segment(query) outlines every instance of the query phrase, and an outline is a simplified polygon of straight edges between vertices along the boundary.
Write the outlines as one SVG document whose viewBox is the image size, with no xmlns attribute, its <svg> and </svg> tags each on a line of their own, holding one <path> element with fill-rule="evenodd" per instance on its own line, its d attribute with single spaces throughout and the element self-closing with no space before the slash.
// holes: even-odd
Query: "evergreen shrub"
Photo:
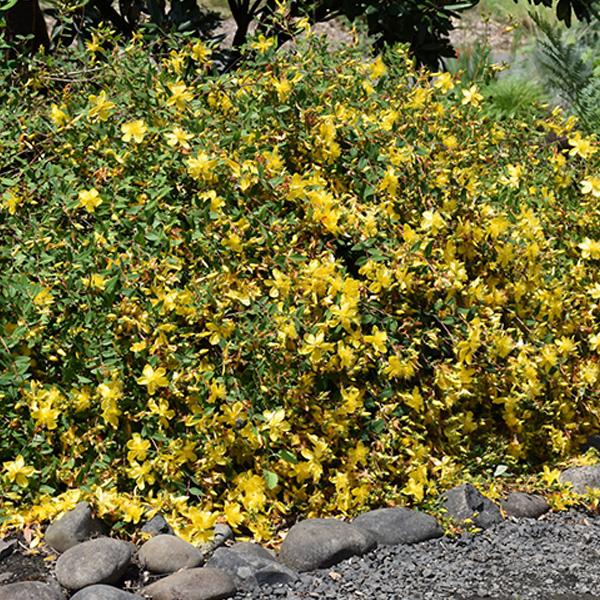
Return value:
<svg viewBox="0 0 600 600">
<path fill-rule="evenodd" d="M 460 84 L 450 75 L 416 70 L 403 47 L 391 47 L 373 60 L 363 40 L 333 51 L 319 37 L 301 34 L 287 50 L 275 53 L 275 40 L 259 37 L 252 42 L 255 58 L 225 75 L 210 74 L 210 48 L 193 40 L 156 62 L 137 36 L 122 50 L 100 31 L 85 49 L 32 62 L 21 85 L 0 91 L 0 459 L 2 528 L 44 521 L 86 497 L 101 515 L 128 529 L 159 509 L 188 540 L 205 539 L 217 519 L 225 519 L 235 530 L 266 539 L 299 515 L 352 515 L 372 505 L 424 503 L 469 474 L 491 475 L 500 462 L 518 474 L 565 457 L 598 427 L 600 395 L 600 155 L 596 138 L 579 133 L 574 119 L 539 107 L 524 120 L 489 118 L 477 84 Z"/>
</svg>

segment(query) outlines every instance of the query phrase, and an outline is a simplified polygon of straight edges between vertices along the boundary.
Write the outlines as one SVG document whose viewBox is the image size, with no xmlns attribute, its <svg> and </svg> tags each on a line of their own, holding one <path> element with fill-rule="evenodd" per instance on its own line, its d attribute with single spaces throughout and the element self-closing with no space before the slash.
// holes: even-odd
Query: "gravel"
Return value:
<svg viewBox="0 0 600 600">
<path fill-rule="evenodd" d="M 453 539 L 446 537 L 412 545 L 382 546 L 361 557 L 353 557 L 328 569 L 302 574 L 296 582 L 287 586 L 266 586 L 234 596 L 238 600 L 262 599 L 303 600 L 315 598 L 337 600 L 367 599 L 372 600 L 483 600 L 600 600 L 600 516 L 570 511 L 561 513 L 550 513 L 537 520 L 529 519 L 507 520 L 477 534 L 465 534 Z"/>
</svg>

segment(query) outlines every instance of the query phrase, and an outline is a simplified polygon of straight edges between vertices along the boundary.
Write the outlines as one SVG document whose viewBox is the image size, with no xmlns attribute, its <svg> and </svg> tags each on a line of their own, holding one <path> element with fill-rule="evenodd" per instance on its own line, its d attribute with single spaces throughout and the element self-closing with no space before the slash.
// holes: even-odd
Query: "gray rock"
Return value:
<svg viewBox="0 0 600 600">
<path fill-rule="evenodd" d="M 268 560 L 276 560 L 275 553 L 253 542 L 239 542 L 230 547 L 230 548 L 243 556 L 262 558 Z"/>
<path fill-rule="evenodd" d="M 218 548 L 208 562 L 206 566 L 217 568 L 231 575 L 238 589 L 249 590 L 263 584 L 273 585 L 278 584 L 288 584 L 299 578 L 297 573 L 279 562 L 267 551 L 254 543 L 244 547 L 236 546 L 229 548 Z M 260 552 L 256 549 L 250 549 L 250 546 L 255 546 L 264 552 Z"/>
<path fill-rule="evenodd" d="M 149 597 L 153 600 L 219 600 L 232 596 L 236 590 L 233 579 L 225 572 L 212 568 L 201 567 L 186 570 L 175 573 L 157 581 L 141 590 L 141 595 Z"/>
<path fill-rule="evenodd" d="M 70 548 L 94 536 L 102 533 L 103 529 L 103 524 L 99 521 L 93 518 L 90 505 L 86 502 L 81 502 L 73 509 L 67 512 L 61 517 L 48 526 L 45 535 L 45 539 L 46 543 L 59 552 L 64 552 Z"/>
<path fill-rule="evenodd" d="M 561 483 L 571 483 L 573 491 L 580 494 L 584 494 L 587 492 L 587 488 L 595 489 L 600 487 L 600 465 L 594 465 L 592 466 L 573 467 L 565 470 L 560 474 L 560 479 Z"/>
<path fill-rule="evenodd" d="M 403 543 L 415 543 L 440 537 L 445 533 L 441 527 L 433 517 L 418 511 L 412 510 L 402 507 L 396 508 L 383 508 L 371 511 L 361 515 L 354 520 L 352 524 L 362 530 L 367 530 L 373 534 L 378 544 L 387 545 L 393 545 Z"/>
<path fill-rule="evenodd" d="M 16 540 L 12 540 L 8 542 L 0 538 L 0 560 L 8 556 L 13 552 L 16 545 Z"/>
<path fill-rule="evenodd" d="M 307 571 L 331 566 L 351 556 L 364 554 L 377 544 L 372 536 L 348 523 L 333 519 L 308 519 L 295 524 L 289 531 L 281 547 L 279 559 L 289 567 L 298 571 Z"/>
<path fill-rule="evenodd" d="M 102 537 L 84 542 L 72 547 L 60 556 L 56 564 L 56 577 L 61 585 L 70 590 L 78 590 L 96 584 L 114 584 L 120 580 L 130 563 L 134 547 L 130 543 L 106 537 Z"/>
<path fill-rule="evenodd" d="M 487 528 L 502 521 L 502 517 L 499 507 L 480 493 L 472 484 L 462 484 L 444 493 L 444 506 L 449 516 L 460 522 L 471 519 L 476 526 L 482 528 Z"/>
<path fill-rule="evenodd" d="M 501 506 L 509 516 L 524 518 L 537 518 L 548 511 L 551 507 L 543 496 L 518 492 L 511 492 L 506 500 L 501 500 Z"/>
<path fill-rule="evenodd" d="M 217 523 L 214 528 L 214 532 L 213 547 L 217 548 L 223 545 L 228 541 L 234 539 L 234 535 L 232 529 L 227 524 L 223 523 Z"/>
<path fill-rule="evenodd" d="M 142 600 L 141 596 L 118 589 L 118 588 L 106 585 L 92 585 L 81 590 L 71 597 L 71 600 Z"/>
<path fill-rule="evenodd" d="M 57 589 L 50 585 L 40 582 L 26 581 L 0 586 L 0 600 L 63 600 L 63 596 Z"/>
<path fill-rule="evenodd" d="M 175 536 L 162 534 L 154 537 L 143 544 L 139 550 L 138 557 L 140 563 L 142 567 L 153 573 L 172 573 L 181 569 L 192 568 L 197 567 L 203 563 L 204 556 L 201 551 L 191 544 Z"/>
<path fill-rule="evenodd" d="M 153 536 L 163 534 L 171 535 L 175 532 L 173 530 L 164 517 L 159 513 L 154 516 L 141 527 L 141 532 L 149 534 Z"/>
</svg>

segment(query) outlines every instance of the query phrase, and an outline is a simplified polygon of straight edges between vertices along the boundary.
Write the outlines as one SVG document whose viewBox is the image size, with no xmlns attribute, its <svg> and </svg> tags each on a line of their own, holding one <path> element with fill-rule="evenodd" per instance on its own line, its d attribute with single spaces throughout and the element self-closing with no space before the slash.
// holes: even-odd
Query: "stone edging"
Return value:
<svg viewBox="0 0 600 600">
<path fill-rule="evenodd" d="M 435 518 L 419 511 L 401 507 L 376 509 L 360 515 L 350 523 L 334 519 L 309 519 L 298 522 L 288 532 L 277 555 L 255 543 L 247 542 L 235 543 L 232 530 L 226 525 L 217 524 L 213 542 L 199 548 L 177 537 L 163 517 L 158 514 L 140 529 L 153 536 L 138 548 L 134 544 L 108 537 L 106 527 L 92 515 L 91 507 L 83 501 L 47 527 L 45 543 L 60 554 L 55 566 L 55 579 L 47 583 L 27 581 L 0 586 L 0 600 L 63 600 L 68 596 L 73 600 L 214 600 L 230 597 L 238 591 L 246 591 L 263 584 L 290 584 L 298 578 L 298 573 L 329 567 L 349 557 L 362 555 L 378 545 L 412 544 L 443 536 L 443 530 Z M 538 518 L 551 508 L 542 496 L 513 491 L 499 506 L 484 496 L 472 484 L 463 484 L 444 493 L 443 504 L 449 517 L 459 523 L 467 522 L 484 529 L 502 521 L 504 514 L 516 518 Z M 561 472 L 562 483 L 571 483 L 575 492 L 584 493 L 587 488 L 600 488 L 600 466 L 576 467 Z M 122 589 L 124 574 L 135 564 L 142 574 L 139 590 L 134 593 Z M 14 550 L 14 543 L 0 541 L 0 561 Z"/>
</svg>

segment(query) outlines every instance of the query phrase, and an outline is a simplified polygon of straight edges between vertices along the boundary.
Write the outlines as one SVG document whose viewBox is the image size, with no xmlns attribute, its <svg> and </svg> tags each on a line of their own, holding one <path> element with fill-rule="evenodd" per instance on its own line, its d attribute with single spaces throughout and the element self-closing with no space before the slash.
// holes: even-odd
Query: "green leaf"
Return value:
<svg viewBox="0 0 600 600">
<path fill-rule="evenodd" d="M 503 464 L 498 464 L 494 472 L 494 477 L 499 477 L 505 475 L 509 475 L 508 470 L 508 466 Z"/>
<path fill-rule="evenodd" d="M 295 455 L 287 450 L 281 450 L 278 454 L 279 457 L 283 460 L 290 463 L 294 464 L 298 464 L 299 461 Z"/>
<path fill-rule="evenodd" d="M 4 12 L 9 10 L 15 6 L 17 4 L 18 0 L 7 0 L 4 4 L 0 4 L 0 12 Z"/>
<path fill-rule="evenodd" d="M 263 472 L 263 476 L 269 490 L 274 489 L 278 484 L 278 475 L 275 473 L 264 468 Z"/>
</svg>

